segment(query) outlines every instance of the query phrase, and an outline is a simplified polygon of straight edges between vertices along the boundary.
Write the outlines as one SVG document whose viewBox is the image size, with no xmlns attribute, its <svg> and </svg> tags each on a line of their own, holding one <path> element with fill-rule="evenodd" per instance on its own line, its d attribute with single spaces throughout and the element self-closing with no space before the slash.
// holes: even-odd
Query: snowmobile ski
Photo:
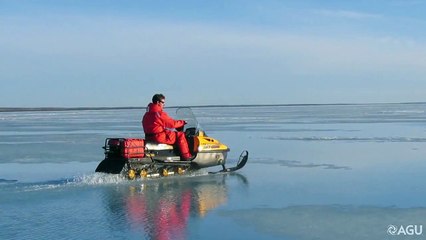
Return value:
<svg viewBox="0 0 426 240">
<path fill-rule="evenodd" d="M 244 167 L 246 164 L 247 163 L 249 154 L 247 150 L 244 150 L 240 155 L 239 160 L 237 163 L 236 167 L 226 168 L 225 165 L 222 165 L 223 169 L 219 171 L 215 172 L 209 172 L 209 174 L 225 173 L 230 172 L 234 172 Z"/>
</svg>

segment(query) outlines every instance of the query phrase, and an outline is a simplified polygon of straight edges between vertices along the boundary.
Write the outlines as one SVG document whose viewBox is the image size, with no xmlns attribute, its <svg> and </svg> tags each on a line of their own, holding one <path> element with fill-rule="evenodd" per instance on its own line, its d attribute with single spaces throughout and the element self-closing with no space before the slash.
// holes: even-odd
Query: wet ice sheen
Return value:
<svg viewBox="0 0 426 240">
<path fill-rule="evenodd" d="M 102 147 L 105 137 L 142 137 L 139 121 L 144 111 L 137 109 L 92 111 L 0 112 L 0 239 L 266 239 L 386 239 L 403 237 L 389 235 L 388 227 L 426 226 L 424 175 L 426 150 L 425 111 L 426 104 L 367 104 L 363 105 L 319 105 L 194 108 L 194 112 L 207 134 L 224 142 L 231 148 L 229 164 L 235 164 L 240 152 L 245 149 L 250 150 L 250 158 L 245 168 L 236 174 L 207 176 L 206 171 L 183 177 L 129 181 L 122 177 L 92 172 L 103 156 Z M 410 239 L 424 239 L 423 235 L 412 235 Z M 168 109 L 172 116 L 175 109 Z"/>
</svg>

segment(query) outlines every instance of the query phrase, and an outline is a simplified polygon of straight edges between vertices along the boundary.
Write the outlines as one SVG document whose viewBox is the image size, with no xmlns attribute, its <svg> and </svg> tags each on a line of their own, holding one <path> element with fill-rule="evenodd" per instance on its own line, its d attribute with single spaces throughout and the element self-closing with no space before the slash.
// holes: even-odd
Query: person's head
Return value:
<svg viewBox="0 0 426 240">
<path fill-rule="evenodd" d="M 163 106 L 164 106 L 165 102 L 165 96 L 162 94 L 155 94 L 152 98 L 152 103 L 157 104 Z"/>
</svg>

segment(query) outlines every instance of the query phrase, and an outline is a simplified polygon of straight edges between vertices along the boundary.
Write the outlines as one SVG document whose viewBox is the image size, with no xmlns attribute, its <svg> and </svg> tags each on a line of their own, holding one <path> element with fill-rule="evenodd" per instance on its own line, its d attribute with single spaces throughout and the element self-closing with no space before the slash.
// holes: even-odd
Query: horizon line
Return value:
<svg viewBox="0 0 426 240">
<path fill-rule="evenodd" d="M 425 104 L 426 102 L 376 102 L 372 103 L 311 103 L 279 104 L 221 104 L 199 105 L 181 105 L 166 107 L 167 108 L 200 108 L 223 107 L 243 107 L 282 106 L 326 106 L 360 105 L 367 105 L 390 104 Z M 144 109 L 147 107 L 124 106 L 122 107 L 0 107 L 0 112 L 16 112 L 39 111 L 72 111 L 97 110 L 114 110 L 137 109 Z"/>
</svg>

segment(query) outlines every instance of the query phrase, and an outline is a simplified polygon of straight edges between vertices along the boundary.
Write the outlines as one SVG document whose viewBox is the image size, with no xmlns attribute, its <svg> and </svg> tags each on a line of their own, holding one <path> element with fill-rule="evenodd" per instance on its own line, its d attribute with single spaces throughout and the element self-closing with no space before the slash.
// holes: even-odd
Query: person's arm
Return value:
<svg viewBox="0 0 426 240">
<path fill-rule="evenodd" d="M 178 128 L 182 127 L 187 123 L 183 120 L 175 120 L 169 116 L 166 112 L 162 112 L 161 115 L 161 119 L 162 119 L 164 123 L 166 128 Z"/>
</svg>

